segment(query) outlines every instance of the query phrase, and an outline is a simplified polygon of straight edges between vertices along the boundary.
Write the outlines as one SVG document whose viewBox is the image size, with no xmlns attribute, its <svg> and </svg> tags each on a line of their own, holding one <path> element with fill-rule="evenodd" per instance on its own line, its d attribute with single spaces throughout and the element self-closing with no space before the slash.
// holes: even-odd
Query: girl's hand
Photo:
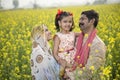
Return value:
<svg viewBox="0 0 120 80">
<path fill-rule="evenodd" d="M 62 65 L 65 69 L 67 62 L 67 61 L 63 59 L 60 59 L 60 65 Z"/>
<path fill-rule="evenodd" d="M 58 59 L 56 59 L 59 64 L 61 64 L 61 60 L 60 59 L 62 58 L 58 57 L 56 58 Z"/>
</svg>

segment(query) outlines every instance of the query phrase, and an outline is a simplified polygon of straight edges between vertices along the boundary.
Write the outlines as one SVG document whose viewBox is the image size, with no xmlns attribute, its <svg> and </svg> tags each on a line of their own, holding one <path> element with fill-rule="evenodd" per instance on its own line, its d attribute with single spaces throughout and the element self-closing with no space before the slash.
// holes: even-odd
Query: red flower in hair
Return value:
<svg viewBox="0 0 120 80">
<path fill-rule="evenodd" d="M 63 11 L 59 9 L 58 10 L 57 14 L 60 15 Z"/>
<path fill-rule="evenodd" d="M 71 16 L 73 16 L 73 13 L 70 13 Z"/>
<path fill-rule="evenodd" d="M 57 17 L 58 19 L 63 11 L 59 9 L 58 10 L 57 14 L 59 15 Z"/>
</svg>

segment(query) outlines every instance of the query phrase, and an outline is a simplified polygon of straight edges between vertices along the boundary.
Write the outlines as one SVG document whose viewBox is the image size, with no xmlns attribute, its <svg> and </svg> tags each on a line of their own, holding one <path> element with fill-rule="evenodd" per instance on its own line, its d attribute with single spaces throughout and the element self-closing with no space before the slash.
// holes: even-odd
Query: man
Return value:
<svg viewBox="0 0 120 80">
<path fill-rule="evenodd" d="M 89 10 L 87 11 L 83 11 L 81 14 L 81 16 L 79 20 L 79 25 L 82 32 L 81 33 L 79 37 L 78 38 L 77 45 L 76 47 L 77 51 L 74 59 L 75 61 L 75 65 L 73 67 L 74 73 L 75 71 L 75 77 L 77 72 L 77 76 L 78 80 L 99 80 L 98 75 L 99 75 L 101 74 L 97 71 L 101 69 L 99 68 L 103 66 L 105 62 L 105 58 L 106 48 L 104 42 L 97 36 L 96 32 L 97 32 L 96 28 L 99 20 L 99 16 L 98 13 L 93 10 Z M 97 79 L 94 78 L 97 76 Z"/>
</svg>

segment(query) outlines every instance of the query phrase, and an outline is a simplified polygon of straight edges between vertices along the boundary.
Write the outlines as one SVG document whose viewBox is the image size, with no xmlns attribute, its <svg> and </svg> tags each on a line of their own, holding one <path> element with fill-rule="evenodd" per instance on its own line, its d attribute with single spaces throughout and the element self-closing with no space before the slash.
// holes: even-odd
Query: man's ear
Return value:
<svg viewBox="0 0 120 80">
<path fill-rule="evenodd" d="M 59 20 L 58 22 L 59 26 L 61 26 L 61 22 Z"/>
<path fill-rule="evenodd" d="M 95 20 L 95 18 L 94 18 L 89 21 L 94 24 Z"/>
</svg>

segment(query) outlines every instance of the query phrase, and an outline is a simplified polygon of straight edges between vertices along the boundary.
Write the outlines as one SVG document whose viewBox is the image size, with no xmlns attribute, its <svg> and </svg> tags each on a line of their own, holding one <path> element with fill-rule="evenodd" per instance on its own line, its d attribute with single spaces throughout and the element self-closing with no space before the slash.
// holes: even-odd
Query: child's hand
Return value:
<svg viewBox="0 0 120 80">
<path fill-rule="evenodd" d="M 60 64 L 65 68 L 66 67 L 67 61 L 63 59 L 60 59 Z"/>
</svg>

